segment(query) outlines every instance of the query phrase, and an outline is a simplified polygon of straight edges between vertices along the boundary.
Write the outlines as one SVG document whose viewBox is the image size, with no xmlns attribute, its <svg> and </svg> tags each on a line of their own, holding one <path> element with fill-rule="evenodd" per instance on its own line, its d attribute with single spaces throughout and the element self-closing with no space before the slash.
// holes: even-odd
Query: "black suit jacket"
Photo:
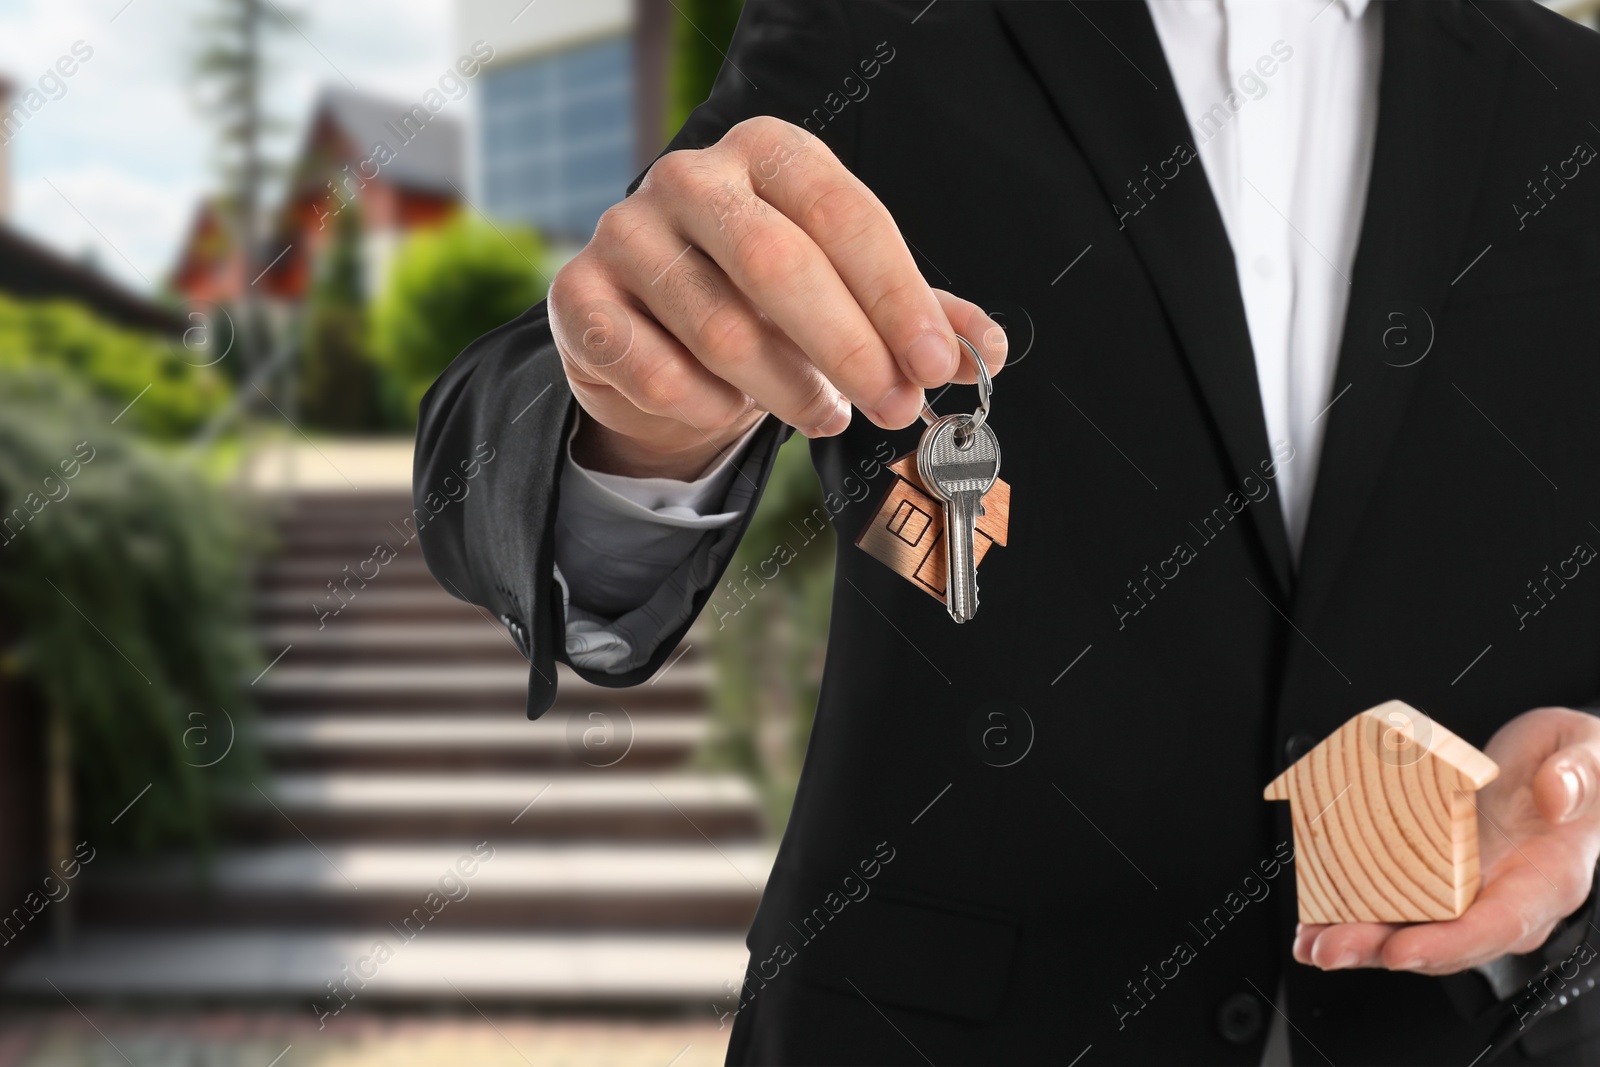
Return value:
<svg viewBox="0 0 1600 1067">
<path fill-rule="evenodd" d="M 1013 497 L 1008 544 L 983 560 L 980 615 L 968 626 L 852 544 L 892 477 L 870 461 L 914 449 L 919 427 L 887 434 L 863 419 L 810 449 L 840 535 L 827 670 L 793 814 L 748 944 L 753 954 L 729 1057 L 736 1062 L 1258 1062 L 1280 976 L 1286 977 L 1295 1063 L 1571 1062 L 1596 1053 L 1600 995 L 1529 1001 L 1516 973 L 1496 990 L 1475 973 L 1445 980 L 1375 971 L 1323 973 L 1290 962 L 1295 896 L 1286 806 L 1263 802 L 1262 787 L 1296 755 L 1360 710 L 1393 697 L 1418 705 L 1475 745 L 1526 708 L 1590 703 L 1600 689 L 1600 573 L 1549 581 L 1579 543 L 1600 544 L 1600 461 L 1591 427 L 1600 399 L 1593 306 L 1600 262 L 1600 166 L 1577 160 L 1600 144 L 1600 40 L 1532 3 L 1388 2 L 1374 164 L 1311 517 L 1298 570 L 1292 566 L 1270 464 L 1296 461 L 1268 442 L 1231 249 L 1145 4 L 751 2 L 712 96 L 668 147 L 699 148 L 755 113 L 807 123 L 888 205 L 930 281 L 1005 314 L 1013 346 L 993 410 Z M 564 434 L 574 410 L 541 305 L 464 351 L 423 402 L 415 475 L 427 560 L 448 588 L 499 613 L 531 657 L 529 715 L 549 707 L 564 641 L 550 542 Z M 481 491 L 441 506 L 440 485 L 483 440 L 498 450 Z M 1581 936 L 1600 946 L 1589 907 L 1529 965 L 1565 964 Z M 759 480 L 788 429 L 768 420 L 747 466 Z M 677 637 L 631 675 L 579 674 L 606 685 L 636 685 L 658 668 Z M 941 412 L 970 408 L 973 390 L 954 387 L 936 402 Z"/>
</svg>

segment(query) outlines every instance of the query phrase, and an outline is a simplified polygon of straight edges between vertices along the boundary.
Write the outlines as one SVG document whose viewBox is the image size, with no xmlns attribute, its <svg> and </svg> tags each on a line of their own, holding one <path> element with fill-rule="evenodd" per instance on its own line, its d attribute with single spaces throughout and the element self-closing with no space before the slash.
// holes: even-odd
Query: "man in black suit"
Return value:
<svg viewBox="0 0 1600 1067">
<path fill-rule="evenodd" d="M 1600 726 L 1586 709 L 1600 693 L 1600 578 L 1585 573 L 1600 538 L 1600 461 L 1589 428 L 1600 394 L 1591 307 L 1600 264 L 1599 40 L 1535 4 L 1406 0 L 1305 6 L 1306 39 L 1336 18 L 1367 27 L 1368 91 L 1332 49 L 1318 78 L 1353 77 L 1338 131 L 1352 145 L 1307 168 L 1324 130 L 1300 131 L 1293 188 L 1338 168 L 1349 223 L 1312 248 L 1345 283 L 1320 289 L 1306 266 L 1272 299 L 1273 259 L 1246 259 L 1246 245 L 1283 221 L 1285 241 L 1313 232 L 1254 184 L 1276 149 L 1260 140 L 1227 158 L 1197 140 L 1270 114 L 1251 89 L 1295 61 L 1269 48 L 1253 73 L 1188 53 L 1174 13 L 1146 4 L 751 2 L 713 93 L 534 309 L 464 351 L 422 403 L 415 482 L 427 561 L 447 585 L 499 614 L 531 661 L 529 715 L 550 706 L 557 659 L 605 686 L 649 679 L 711 596 L 790 427 L 805 432 L 840 537 L 827 669 L 795 807 L 754 925 L 729 1062 L 1258 1062 L 1275 1023 L 1299 1064 L 1600 1062 L 1593 866 L 1600 851 Z M 1263 784 L 1357 711 L 1398 696 L 1494 756 L 1502 775 L 1481 794 L 1484 888 L 1461 920 L 1400 928 L 1369 923 L 1296 930 L 1288 815 L 1262 800 Z M 915 449 L 923 390 L 971 380 L 953 333 L 969 337 L 1002 375 L 993 414 L 1013 499 L 1008 540 L 983 560 L 980 614 L 968 625 L 853 544 L 890 482 L 881 461 Z M 719 516 L 633 568 L 633 590 L 571 571 L 572 463 L 603 478 L 723 479 Z M 483 489 L 444 506 L 451 480 L 484 441 L 497 451 Z M 1188 106 L 1208 62 L 1237 84 L 1220 109 Z M 1249 4 L 1220 0 L 1209 33 L 1226 45 Z M 1032 744 L 999 760 L 983 739 L 997 721 Z M 939 411 L 971 410 L 971 389 L 938 394 Z"/>
</svg>

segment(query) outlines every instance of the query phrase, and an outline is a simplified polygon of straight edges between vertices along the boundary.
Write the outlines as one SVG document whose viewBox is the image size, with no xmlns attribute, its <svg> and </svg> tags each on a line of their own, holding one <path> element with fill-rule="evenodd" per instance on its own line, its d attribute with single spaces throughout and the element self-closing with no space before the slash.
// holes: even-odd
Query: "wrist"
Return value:
<svg viewBox="0 0 1600 1067">
<path fill-rule="evenodd" d="M 697 432 L 694 440 L 680 446 L 627 435 L 604 425 L 579 408 L 578 425 L 570 443 L 570 455 L 579 466 L 591 472 L 637 478 L 663 478 L 681 481 L 694 481 L 720 457 L 721 446 Z M 749 427 L 744 427 L 730 440 L 735 440 Z"/>
</svg>

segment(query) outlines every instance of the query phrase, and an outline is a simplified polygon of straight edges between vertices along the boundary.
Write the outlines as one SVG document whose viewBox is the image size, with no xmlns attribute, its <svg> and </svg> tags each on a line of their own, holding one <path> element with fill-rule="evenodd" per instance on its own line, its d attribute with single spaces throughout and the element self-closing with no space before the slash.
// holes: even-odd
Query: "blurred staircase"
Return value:
<svg viewBox="0 0 1600 1067">
<path fill-rule="evenodd" d="M 118 997 L 315 999 L 333 1009 L 330 983 L 357 1004 L 392 998 L 544 1005 L 664 1005 L 723 1000 L 744 969 L 743 937 L 771 863 L 757 793 L 742 778 L 689 771 L 684 764 L 706 734 L 710 675 L 698 629 L 654 681 L 627 691 L 585 684 L 562 665 L 558 704 L 537 722 L 524 717 L 528 668 L 499 621 L 443 592 L 427 572 L 417 542 L 402 543 L 408 492 L 299 492 L 282 526 L 283 554 L 265 563 L 258 589 L 263 662 L 278 657 L 252 687 L 262 708 L 259 737 L 271 774 L 241 799 L 230 836 L 203 882 L 188 859 L 88 867 L 76 893 L 78 933 L 64 949 L 37 949 L 4 977 L 8 992 Z M 320 625 L 314 605 L 337 606 L 328 588 L 355 572 L 381 542 L 398 553 Z M 391 959 L 373 960 L 378 943 L 389 946 Z"/>
</svg>

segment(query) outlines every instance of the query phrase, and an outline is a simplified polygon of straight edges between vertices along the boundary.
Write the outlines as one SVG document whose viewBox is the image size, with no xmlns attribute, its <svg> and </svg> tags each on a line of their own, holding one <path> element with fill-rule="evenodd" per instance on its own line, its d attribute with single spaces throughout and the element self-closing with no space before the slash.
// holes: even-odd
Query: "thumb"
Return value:
<svg viewBox="0 0 1600 1067">
<path fill-rule="evenodd" d="M 1551 823 L 1558 824 L 1570 822 L 1600 807 L 1600 753 L 1593 742 L 1579 742 L 1560 749 L 1545 760 L 1534 775 L 1532 786 L 1534 801 L 1541 816 Z"/>
</svg>

